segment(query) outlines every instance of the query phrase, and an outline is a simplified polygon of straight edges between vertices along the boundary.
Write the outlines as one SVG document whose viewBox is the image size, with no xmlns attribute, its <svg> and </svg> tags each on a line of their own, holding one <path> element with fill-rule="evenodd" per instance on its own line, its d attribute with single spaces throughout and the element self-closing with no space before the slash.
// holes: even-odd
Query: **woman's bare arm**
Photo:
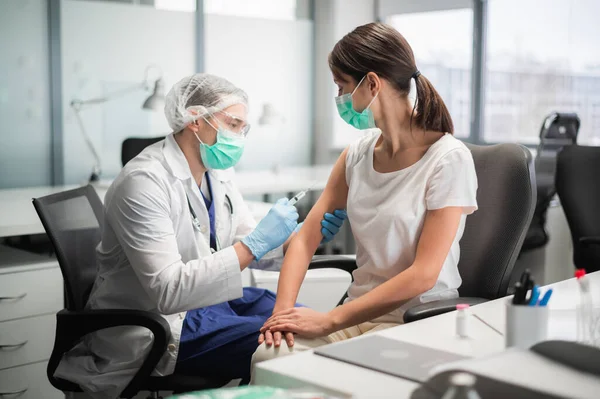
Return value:
<svg viewBox="0 0 600 399">
<path fill-rule="evenodd" d="M 427 212 L 423 228 L 418 243 L 415 260 L 410 267 L 376 288 L 356 299 L 334 309 L 330 313 L 335 330 L 343 329 L 363 322 L 369 321 L 388 313 L 397 308 L 407 301 L 433 288 L 435 284 L 458 230 L 462 214 L 462 207 L 448 207 L 437 210 L 431 210 Z"/>
<path fill-rule="evenodd" d="M 322 239 L 321 228 L 321 221 L 325 212 L 332 212 L 336 209 L 345 209 L 348 193 L 348 187 L 345 176 L 345 170 L 347 149 L 342 152 L 334 166 L 324 191 L 309 213 L 302 227 L 289 246 L 281 269 L 274 312 L 292 307 L 294 307 L 300 287 L 302 283 L 311 260 Z"/>
</svg>

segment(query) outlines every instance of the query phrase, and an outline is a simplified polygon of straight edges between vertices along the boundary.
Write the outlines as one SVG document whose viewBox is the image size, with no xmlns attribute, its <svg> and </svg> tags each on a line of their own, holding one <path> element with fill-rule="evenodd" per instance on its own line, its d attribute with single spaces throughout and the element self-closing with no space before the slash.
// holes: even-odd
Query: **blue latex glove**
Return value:
<svg viewBox="0 0 600 399">
<path fill-rule="evenodd" d="M 281 198 L 276 203 L 259 223 L 253 232 L 241 240 L 250 250 L 256 259 L 259 260 L 267 253 L 282 245 L 288 238 L 297 226 L 298 212 L 294 206 L 288 204 L 289 200 L 286 198 Z"/>
<path fill-rule="evenodd" d="M 332 240 L 334 236 L 338 233 L 346 218 L 347 218 L 347 214 L 345 210 L 334 210 L 333 214 L 329 213 L 325 213 L 323 220 L 321 222 L 322 227 L 321 232 L 324 237 L 322 243 L 326 243 Z"/>
<path fill-rule="evenodd" d="M 321 222 L 321 232 L 323 236 L 321 243 L 326 243 L 332 240 L 334 236 L 338 233 L 346 218 L 347 218 L 347 214 L 345 210 L 335 210 L 333 214 L 329 213 L 325 214 L 323 219 Z M 299 223 L 295 230 L 296 234 L 300 229 L 303 223 Z"/>
</svg>

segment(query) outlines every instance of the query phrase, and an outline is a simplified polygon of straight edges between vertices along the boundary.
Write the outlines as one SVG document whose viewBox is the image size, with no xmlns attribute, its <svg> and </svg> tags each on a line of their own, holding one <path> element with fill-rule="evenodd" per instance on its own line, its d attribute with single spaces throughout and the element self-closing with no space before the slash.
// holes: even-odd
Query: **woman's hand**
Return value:
<svg viewBox="0 0 600 399">
<path fill-rule="evenodd" d="M 329 334 L 335 330 L 334 323 L 331 317 L 328 313 L 321 313 L 309 308 L 300 307 L 298 308 L 292 308 L 274 313 L 265 323 L 260 331 L 268 345 L 268 333 L 274 334 L 273 339 L 276 344 L 276 339 L 275 335 L 285 331 L 286 335 L 286 340 L 289 346 L 291 346 L 288 337 L 289 333 L 299 334 L 308 338 L 315 338 L 325 336 Z"/>
<path fill-rule="evenodd" d="M 266 345 L 269 346 L 273 345 L 278 348 L 281 344 L 282 336 L 283 334 L 285 336 L 285 340 L 289 348 L 294 345 L 294 334 L 291 332 L 284 332 L 286 333 L 278 332 L 273 333 L 267 329 L 264 333 L 260 333 L 258 341 L 259 345 L 266 341 Z"/>
</svg>

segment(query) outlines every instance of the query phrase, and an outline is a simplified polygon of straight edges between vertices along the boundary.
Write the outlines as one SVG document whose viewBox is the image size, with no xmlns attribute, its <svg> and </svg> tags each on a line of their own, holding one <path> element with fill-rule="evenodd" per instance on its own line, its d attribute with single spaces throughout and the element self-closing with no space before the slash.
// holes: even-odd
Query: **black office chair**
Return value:
<svg viewBox="0 0 600 399">
<path fill-rule="evenodd" d="M 148 311 L 115 309 L 90 310 L 85 307 L 97 274 L 96 257 L 95 249 L 100 240 L 103 223 L 103 206 L 93 187 L 88 186 L 51 195 L 33 200 L 33 204 L 54 247 L 65 284 L 66 308 L 57 313 L 57 323 L 54 347 L 47 368 L 48 379 L 54 387 L 64 392 L 81 392 L 81 388 L 76 384 L 53 376 L 63 355 L 72 348 L 87 334 L 107 328 L 119 326 L 138 326 L 148 328 L 153 334 L 154 338 L 152 348 L 138 372 L 121 394 L 121 398 L 131 398 L 141 391 L 149 391 L 157 395 L 159 391 L 189 392 L 197 390 L 222 387 L 229 379 L 208 379 L 200 377 L 173 375 L 162 377 L 151 376 L 152 372 L 167 349 L 170 336 L 170 327 L 166 320 L 159 315 Z"/>
<path fill-rule="evenodd" d="M 160 137 L 146 138 L 138 138 L 134 137 L 128 138 L 122 142 L 122 147 L 121 154 L 122 166 L 123 166 L 137 155 L 148 146 L 165 139 L 165 135 Z"/>
<path fill-rule="evenodd" d="M 138 310 L 108 309 L 96 310 L 84 309 L 97 274 L 96 257 L 96 247 L 100 241 L 103 224 L 103 206 L 93 186 L 83 187 L 39 198 L 33 200 L 33 204 L 50 239 L 55 250 L 65 284 L 66 308 L 57 313 L 57 323 L 54 347 L 47 368 L 48 379 L 54 387 L 64 392 L 81 392 L 81 387 L 67 380 L 53 377 L 63 355 L 71 349 L 87 334 L 107 328 L 119 326 L 138 326 L 148 328 L 153 334 L 154 338 L 152 348 L 138 372 L 121 394 L 121 398 L 131 398 L 141 391 L 149 391 L 157 396 L 159 391 L 172 391 L 179 393 L 221 387 L 229 382 L 228 378 L 210 379 L 196 376 L 172 375 L 162 377 L 150 376 L 167 348 L 170 336 L 170 326 L 160 315 L 150 312 Z M 328 256 L 316 257 L 312 268 L 339 268 L 350 273 L 355 267 L 355 262 L 341 262 Z"/>
<path fill-rule="evenodd" d="M 559 197 L 571 232 L 574 254 L 573 260 L 576 267 L 584 269 L 588 272 L 600 270 L 600 147 L 576 146 L 571 146 L 564 149 L 559 153 L 556 172 L 556 185 Z"/>
<path fill-rule="evenodd" d="M 556 193 L 555 182 L 557 155 L 565 146 L 576 145 L 580 122 L 576 113 L 552 113 L 546 117 L 540 130 L 540 142 L 537 148 L 535 163 L 537 194 L 536 206 L 531 224 L 528 230 L 521 252 L 528 251 L 545 246 L 550 239 L 545 227 L 547 212 L 550 204 Z"/>
<path fill-rule="evenodd" d="M 533 214 L 536 198 L 534 165 L 531 154 L 525 147 L 515 144 L 501 144 L 489 146 L 480 146 L 467 144 L 473 155 L 478 181 L 477 201 L 479 209 L 467 218 L 464 234 L 460 242 L 461 254 L 458 267 L 463 281 L 459 290 L 460 298 L 434 301 L 416 306 L 406 311 L 404 315 L 404 323 L 410 322 L 455 310 L 456 304 L 465 303 L 473 305 L 507 295 L 510 278 Z M 353 260 L 330 256 L 322 261 L 317 267 L 330 267 L 343 268 L 349 272 L 357 268 Z M 312 263 L 310 269 L 315 267 Z"/>
<path fill-rule="evenodd" d="M 404 321 L 409 322 L 454 310 L 457 303 L 465 303 L 473 305 L 507 295 L 511 275 L 532 218 L 536 201 L 535 174 L 531 153 L 523 146 L 516 144 L 500 144 L 488 146 L 467 145 L 472 153 L 478 180 L 477 200 L 479 209 L 467 218 L 465 229 L 460 244 L 460 258 L 458 266 L 462 281 L 459 291 L 460 298 L 430 302 L 413 307 L 404 314 Z"/>
</svg>

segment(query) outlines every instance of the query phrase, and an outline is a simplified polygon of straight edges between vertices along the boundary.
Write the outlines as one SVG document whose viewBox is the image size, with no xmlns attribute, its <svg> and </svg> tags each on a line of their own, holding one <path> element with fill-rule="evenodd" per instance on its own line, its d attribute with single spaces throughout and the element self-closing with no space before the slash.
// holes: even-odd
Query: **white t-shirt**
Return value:
<svg viewBox="0 0 600 399">
<path fill-rule="evenodd" d="M 458 297 L 457 289 L 462 281 L 457 268 L 460 252 L 459 243 L 465 227 L 466 216 L 477 209 L 476 195 L 477 179 L 471 152 L 463 143 L 450 134 L 446 134 L 431 146 L 420 160 L 408 167 L 398 171 L 387 173 L 378 173 L 373 166 L 373 151 L 381 132 L 377 130 L 350 145 L 346 159 L 346 180 L 349 187 L 347 206 L 348 215 L 357 247 L 357 270 L 353 273 L 354 279 L 348 293 L 348 300 L 354 299 L 372 290 L 411 266 L 416 256 L 416 250 L 427 210 L 459 206 L 464 208 L 458 231 L 434 288 L 405 303 L 399 308 L 377 319 L 378 322 L 389 322 L 402 323 L 403 312 L 414 305 L 440 299 Z"/>
</svg>

